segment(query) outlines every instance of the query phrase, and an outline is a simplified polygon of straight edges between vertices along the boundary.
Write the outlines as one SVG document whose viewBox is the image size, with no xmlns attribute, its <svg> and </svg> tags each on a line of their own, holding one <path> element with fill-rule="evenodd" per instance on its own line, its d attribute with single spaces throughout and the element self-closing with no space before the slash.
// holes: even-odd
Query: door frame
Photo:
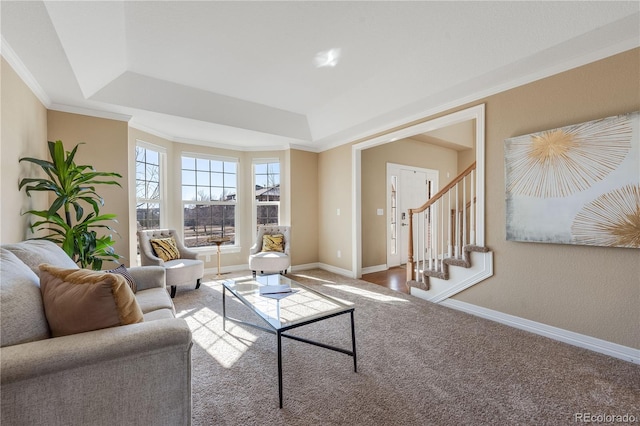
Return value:
<svg viewBox="0 0 640 426">
<path fill-rule="evenodd" d="M 386 165 L 386 213 L 387 211 L 386 222 L 387 229 L 386 238 L 386 264 L 388 268 L 403 264 L 402 253 L 402 247 L 398 247 L 397 259 L 391 254 L 390 245 L 392 238 L 392 231 L 391 226 L 392 220 L 391 191 L 392 193 L 390 178 L 397 170 L 398 178 L 398 182 L 402 185 L 402 180 L 399 175 L 401 170 L 411 171 L 425 174 L 430 181 L 434 182 L 433 193 L 437 193 L 439 189 L 439 174 L 438 170 L 431 169 L 412 166 L 396 163 L 388 163 Z M 397 214 L 404 212 L 398 208 L 401 206 L 400 194 L 401 194 L 400 185 L 398 185 L 397 192 Z M 397 228 L 398 235 L 402 235 L 402 228 Z M 401 218 L 395 221 L 402 227 Z M 399 243 L 406 243 L 401 238 L 397 238 Z M 413 207 L 419 207 L 418 205 Z"/>
<path fill-rule="evenodd" d="M 421 123 L 375 137 L 356 144 L 352 145 L 352 180 L 351 184 L 352 206 L 351 228 L 352 232 L 352 264 L 351 277 L 359 279 L 362 275 L 362 227 L 361 223 L 362 205 L 361 188 L 362 184 L 361 175 L 361 162 L 362 150 L 412 136 L 417 134 L 431 131 L 470 120 L 475 120 L 476 156 L 476 191 L 477 217 L 476 244 L 484 247 L 485 231 L 485 104 L 480 104 L 475 106 Z M 437 111 L 430 114 L 426 112 L 425 116 L 434 115 Z"/>
</svg>

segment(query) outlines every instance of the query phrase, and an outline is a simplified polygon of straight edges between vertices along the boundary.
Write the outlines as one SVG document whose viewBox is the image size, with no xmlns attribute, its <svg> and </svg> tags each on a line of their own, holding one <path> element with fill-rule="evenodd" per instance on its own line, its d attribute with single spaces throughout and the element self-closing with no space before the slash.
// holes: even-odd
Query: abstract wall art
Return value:
<svg viewBox="0 0 640 426">
<path fill-rule="evenodd" d="M 506 222 L 506 240 L 515 241 L 619 247 L 640 248 L 640 112 L 635 112 L 507 139 L 504 143 L 505 161 Z"/>
</svg>

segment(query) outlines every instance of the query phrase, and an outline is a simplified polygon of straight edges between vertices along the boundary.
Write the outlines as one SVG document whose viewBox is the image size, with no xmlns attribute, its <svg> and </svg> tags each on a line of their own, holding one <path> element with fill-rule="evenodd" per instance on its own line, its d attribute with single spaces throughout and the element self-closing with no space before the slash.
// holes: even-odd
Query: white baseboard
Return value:
<svg viewBox="0 0 640 426">
<path fill-rule="evenodd" d="M 319 263 L 315 262 L 317 263 L 312 263 L 297 265 L 291 267 L 291 271 L 294 272 L 303 271 L 305 270 L 316 269 L 320 268 Z"/>
<path fill-rule="evenodd" d="M 245 265 L 234 265 L 221 267 L 221 273 L 228 273 L 232 272 L 245 271 L 249 270 L 249 268 L 248 264 L 243 264 Z M 204 270 L 204 274 L 207 275 L 217 275 L 218 272 L 217 267 L 213 267 L 215 268 L 205 268 Z"/>
<path fill-rule="evenodd" d="M 367 267 L 362 268 L 362 274 L 368 274 L 378 272 L 385 271 L 389 269 L 387 265 L 385 264 L 381 264 L 383 265 L 378 265 Z"/>
<path fill-rule="evenodd" d="M 353 272 L 353 271 L 336 267 L 334 266 L 322 263 L 318 263 L 318 268 L 337 274 L 346 276 L 350 278 L 356 278 Z"/>
<path fill-rule="evenodd" d="M 438 304 L 494 321 L 556 340 L 607 355 L 636 364 L 640 364 L 640 350 L 567 330 L 493 310 L 453 299 L 447 299 Z"/>
</svg>

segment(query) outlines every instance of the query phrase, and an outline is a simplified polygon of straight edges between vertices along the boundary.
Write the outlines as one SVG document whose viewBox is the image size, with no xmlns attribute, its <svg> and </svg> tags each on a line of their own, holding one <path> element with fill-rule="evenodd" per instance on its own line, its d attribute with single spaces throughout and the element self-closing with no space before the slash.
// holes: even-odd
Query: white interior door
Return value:
<svg viewBox="0 0 640 426">
<path fill-rule="evenodd" d="M 408 232 L 409 228 L 408 217 L 408 209 L 417 208 L 427 201 L 430 196 L 437 192 L 438 171 L 395 164 L 388 164 L 387 171 L 388 193 L 388 216 L 387 263 L 388 267 L 398 266 L 407 262 L 408 254 Z M 414 221 L 414 229 L 417 229 L 417 225 Z"/>
</svg>

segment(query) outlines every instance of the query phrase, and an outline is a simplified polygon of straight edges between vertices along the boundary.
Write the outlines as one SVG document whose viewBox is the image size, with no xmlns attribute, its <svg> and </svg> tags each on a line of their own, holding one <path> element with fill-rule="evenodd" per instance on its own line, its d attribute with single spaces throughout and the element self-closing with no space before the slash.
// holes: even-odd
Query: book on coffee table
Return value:
<svg viewBox="0 0 640 426">
<path fill-rule="evenodd" d="M 276 294 L 283 293 L 289 293 L 293 291 L 289 285 L 264 285 L 266 286 L 261 286 L 259 289 L 260 295 Z"/>
</svg>

